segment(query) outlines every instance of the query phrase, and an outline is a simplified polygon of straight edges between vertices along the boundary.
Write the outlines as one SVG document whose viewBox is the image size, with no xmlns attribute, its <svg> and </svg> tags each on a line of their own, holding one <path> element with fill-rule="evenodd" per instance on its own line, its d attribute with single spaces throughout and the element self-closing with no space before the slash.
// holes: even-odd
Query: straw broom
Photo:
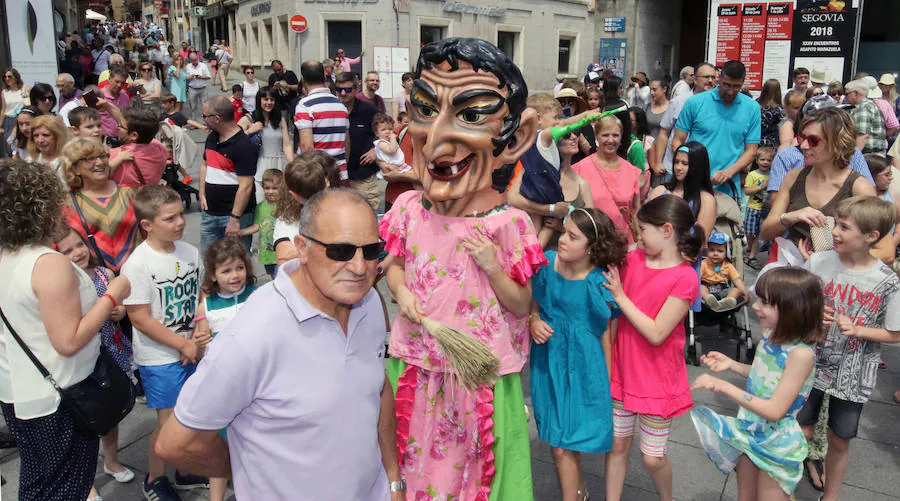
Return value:
<svg viewBox="0 0 900 501">
<path fill-rule="evenodd" d="M 453 374 L 457 377 L 461 385 L 470 390 L 474 390 L 483 385 L 492 385 L 498 380 L 499 361 L 487 344 L 466 333 L 450 327 L 434 319 L 423 317 L 421 323 L 432 337 L 436 340 Z"/>
</svg>

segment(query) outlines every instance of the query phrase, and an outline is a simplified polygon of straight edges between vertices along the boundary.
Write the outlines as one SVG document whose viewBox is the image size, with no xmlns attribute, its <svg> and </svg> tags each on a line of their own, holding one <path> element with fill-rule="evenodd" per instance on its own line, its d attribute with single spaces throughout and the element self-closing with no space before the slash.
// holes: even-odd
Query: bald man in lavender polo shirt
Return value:
<svg viewBox="0 0 900 501">
<path fill-rule="evenodd" d="M 172 418 L 165 423 L 156 444 L 157 453 L 169 463 L 188 471 L 215 477 L 232 476 L 237 499 L 308 501 L 404 501 L 406 484 L 401 480 L 396 447 L 396 427 L 392 392 L 385 376 L 383 356 L 385 321 L 379 295 L 372 287 L 381 248 L 376 219 L 368 204 L 354 191 L 339 189 L 319 193 L 306 202 L 300 220 L 300 234 L 294 239 L 300 258 L 284 263 L 275 280 L 255 291 L 227 330 L 216 336 L 194 375 L 185 383 Z M 227 427 L 228 443 L 217 433 Z"/>
</svg>

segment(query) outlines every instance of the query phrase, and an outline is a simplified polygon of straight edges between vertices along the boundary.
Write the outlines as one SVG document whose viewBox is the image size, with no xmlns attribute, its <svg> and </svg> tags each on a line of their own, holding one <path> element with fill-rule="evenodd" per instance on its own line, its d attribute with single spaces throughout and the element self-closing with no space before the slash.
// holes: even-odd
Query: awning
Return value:
<svg viewBox="0 0 900 501">
<path fill-rule="evenodd" d="M 92 10 L 87 8 L 85 16 L 87 20 L 98 21 L 103 22 L 107 20 L 107 17 Z"/>
</svg>

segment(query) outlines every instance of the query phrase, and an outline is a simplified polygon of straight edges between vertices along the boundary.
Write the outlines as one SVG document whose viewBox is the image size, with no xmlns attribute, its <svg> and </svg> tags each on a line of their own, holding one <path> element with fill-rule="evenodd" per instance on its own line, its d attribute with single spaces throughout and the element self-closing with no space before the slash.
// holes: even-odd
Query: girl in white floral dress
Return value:
<svg viewBox="0 0 900 501">
<path fill-rule="evenodd" d="M 711 352 L 700 358 L 713 372 L 731 371 L 748 378 L 745 390 L 708 374 L 700 375 L 691 389 L 706 389 L 723 394 L 741 406 L 736 418 L 723 416 L 705 407 L 696 407 L 692 412 L 692 419 L 708 456 L 723 473 L 737 470 L 739 501 L 760 500 L 788 500 L 801 476 L 808 446 L 796 417 L 806 400 L 812 386 L 815 356 L 814 346 L 823 336 L 824 299 L 820 279 L 800 268 L 779 268 L 764 274 L 756 284 L 757 301 L 753 305 L 764 333 L 752 366 L 739 363 L 718 352 Z"/>
</svg>

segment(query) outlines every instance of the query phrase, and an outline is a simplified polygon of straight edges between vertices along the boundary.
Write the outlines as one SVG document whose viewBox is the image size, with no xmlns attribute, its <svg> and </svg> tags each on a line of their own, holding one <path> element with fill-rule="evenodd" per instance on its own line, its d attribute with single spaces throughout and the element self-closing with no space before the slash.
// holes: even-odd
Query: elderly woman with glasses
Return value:
<svg viewBox="0 0 900 501">
<path fill-rule="evenodd" d="M 94 235 L 102 265 L 118 273 L 122 265 L 142 239 L 134 213 L 133 204 L 135 189 L 128 187 L 121 187 L 111 180 L 111 170 L 109 166 L 109 154 L 106 146 L 92 139 L 76 137 L 63 148 L 62 172 L 71 191 L 66 202 L 67 208 L 65 212 L 66 223 L 87 239 L 89 233 Z"/>
<path fill-rule="evenodd" d="M 155 77 L 153 63 L 149 62 L 142 62 L 139 67 L 139 78 L 133 82 L 130 88 L 134 88 L 140 97 L 144 107 L 153 110 L 158 117 L 162 112 L 160 102 L 162 91 L 162 82 Z"/>
</svg>

